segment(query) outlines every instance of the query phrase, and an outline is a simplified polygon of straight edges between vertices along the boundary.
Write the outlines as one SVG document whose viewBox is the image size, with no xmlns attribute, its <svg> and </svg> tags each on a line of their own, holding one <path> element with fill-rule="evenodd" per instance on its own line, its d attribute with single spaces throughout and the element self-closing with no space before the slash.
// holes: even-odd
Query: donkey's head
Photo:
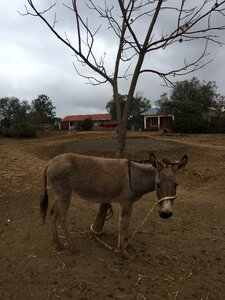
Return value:
<svg viewBox="0 0 225 300">
<path fill-rule="evenodd" d="M 177 174 L 178 169 L 184 168 L 187 163 L 188 159 L 187 155 L 184 155 L 179 161 L 175 162 L 171 162 L 167 159 L 163 159 L 162 161 L 158 160 L 152 152 L 150 155 L 150 161 L 152 165 L 156 170 L 155 187 L 157 202 L 159 206 L 159 216 L 165 219 L 172 217 L 172 208 L 174 200 L 176 197 L 176 192 L 178 183 Z"/>
</svg>

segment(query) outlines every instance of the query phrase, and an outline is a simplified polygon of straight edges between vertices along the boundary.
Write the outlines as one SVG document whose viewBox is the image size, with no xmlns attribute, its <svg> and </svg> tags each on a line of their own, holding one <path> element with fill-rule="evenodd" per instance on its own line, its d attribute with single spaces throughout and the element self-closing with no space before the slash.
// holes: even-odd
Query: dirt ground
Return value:
<svg viewBox="0 0 225 300">
<path fill-rule="evenodd" d="M 185 152 L 189 157 L 188 165 L 179 174 L 180 183 L 177 198 L 174 205 L 174 215 L 170 220 L 159 219 L 156 207 L 138 234 L 131 240 L 129 250 L 131 258 L 125 257 L 108 249 L 97 240 L 89 228 L 93 222 L 98 206 L 74 197 L 69 212 L 69 226 L 74 246 L 62 252 L 56 252 L 52 246 L 50 230 L 50 220 L 48 216 L 46 225 L 41 224 L 38 200 L 42 182 L 42 170 L 48 160 L 58 154 L 71 151 L 102 156 L 114 156 L 116 137 L 114 132 L 68 133 L 53 132 L 43 134 L 35 139 L 22 140 L 8 139 L 0 139 L 0 299 L 35 299 L 39 300 L 46 299 L 104 300 L 119 299 L 139 300 L 143 299 L 158 300 L 170 299 L 183 300 L 225 300 L 225 135 L 167 135 L 152 133 L 129 133 L 127 143 L 127 157 L 138 160 L 147 159 L 149 151 L 153 151 L 159 158 L 167 157 L 177 161 Z M 153 205 L 155 199 L 154 192 L 146 195 L 134 205 L 130 228 L 130 235 L 137 228 Z M 118 206 L 114 204 L 114 217 L 105 224 L 105 230 L 101 238 L 112 247 L 116 246 L 118 214 Z"/>
</svg>

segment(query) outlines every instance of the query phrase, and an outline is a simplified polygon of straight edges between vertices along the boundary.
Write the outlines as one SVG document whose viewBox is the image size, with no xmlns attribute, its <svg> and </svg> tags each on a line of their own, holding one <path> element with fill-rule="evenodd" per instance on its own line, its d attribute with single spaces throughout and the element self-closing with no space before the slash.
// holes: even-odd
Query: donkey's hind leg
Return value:
<svg viewBox="0 0 225 300">
<path fill-rule="evenodd" d="M 57 198 L 51 210 L 52 220 L 52 229 L 53 241 L 56 245 L 56 249 L 60 251 L 64 249 L 64 247 L 61 243 L 58 236 L 57 223 L 60 225 L 66 238 L 68 245 L 70 242 L 70 238 L 69 233 L 67 228 L 66 219 L 69 206 L 70 202 L 70 195 L 64 195 L 63 197 L 59 196 L 57 196 Z"/>
<path fill-rule="evenodd" d="M 64 248 L 59 239 L 57 226 L 58 214 L 58 204 L 57 197 L 51 209 L 50 213 L 52 217 L 51 228 L 52 226 L 52 236 L 53 242 L 57 251 L 62 251 Z"/>
<path fill-rule="evenodd" d="M 65 196 L 67 197 L 59 198 L 58 201 L 58 205 L 59 223 L 60 225 L 66 238 L 66 244 L 68 244 L 69 245 L 71 241 L 70 239 L 70 235 L 67 226 L 67 221 L 66 219 L 68 210 L 70 203 L 70 195 Z"/>
<path fill-rule="evenodd" d="M 97 214 L 94 222 L 91 226 L 91 230 L 96 234 L 101 234 L 107 215 L 109 215 L 109 220 L 112 217 L 113 213 L 112 207 L 110 203 L 104 203 L 100 204 L 98 213 Z"/>
</svg>

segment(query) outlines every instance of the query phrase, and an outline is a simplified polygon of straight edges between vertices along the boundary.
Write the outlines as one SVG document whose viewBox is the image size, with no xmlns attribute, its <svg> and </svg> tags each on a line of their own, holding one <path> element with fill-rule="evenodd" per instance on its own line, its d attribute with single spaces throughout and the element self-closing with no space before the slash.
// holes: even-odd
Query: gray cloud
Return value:
<svg viewBox="0 0 225 300">
<path fill-rule="evenodd" d="M 99 113 L 105 112 L 106 102 L 110 100 L 112 95 L 111 87 L 107 84 L 100 86 L 87 85 L 85 79 L 78 76 L 72 63 L 76 61 L 71 50 L 66 47 L 52 34 L 41 20 L 30 16 L 22 17 L 16 11 L 24 11 L 25 0 L 0 0 L 0 7 L 1 14 L 0 23 L 0 38 L 1 42 L 0 53 L 0 97 L 13 96 L 30 101 L 34 99 L 40 94 L 48 95 L 56 107 L 57 115 L 62 117 L 68 114 Z M 202 42 L 176 44 L 169 49 L 161 50 L 146 58 L 144 66 L 167 71 L 175 66 L 179 67 L 183 63 L 184 57 L 191 58 L 198 55 L 200 50 L 204 47 Z M 218 91 L 225 96 L 225 86 L 224 82 L 225 74 L 225 49 L 213 44 L 210 50 L 215 57 L 213 62 L 197 72 L 184 77 L 179 77 L 175 80 L 184 80 L 196 76 L 201 80 L 214 81 L 218 84 Z M 163 80 L 156 75 L 144 75 L 140 76 L 136 91 L 142 91 L 144 96 L 153 102 L 158 99 L 163 92 L 170 92 L 168 88 L 162 86 Z M 100 56 L 106 51 L 106 66 L 108 70 L 112 69 L 113 62 L 115 55 L 116 40 L 106 26 L 102 26 L 99 37 L 96 41 L 98 46 L 96 52 Z M 66 32 L 70 40 L 74 41 L 72 13 L 60 4 L 57 8 L 57 27 L 62 32 Z M 170 15 L 163 15 L 157 29 L 157 34 L 161 34 L 170 26 L 174 26 Z M 92 12 L 88 11 L 83 0 L 82 2 L 81 12 L 89 17 L 89 22 L 95 25 L 96 29 L 102 21 Z M 145 19 L 136 26 L 137 33 L 141 36 L 147 23 Z M 129 84 L 129 80 L 120 82 L 120 92 L 126 94 Z M 89 75 L 93 74 L 89 69 L 79 68 L 84 73 Z M 221 39 L 225 43 L 225 35 L 221 31 Z M 42 4 L 48 1 L 38 1 Z M 49 15 L 53 21 L 53 16 Z"/>
</svg>

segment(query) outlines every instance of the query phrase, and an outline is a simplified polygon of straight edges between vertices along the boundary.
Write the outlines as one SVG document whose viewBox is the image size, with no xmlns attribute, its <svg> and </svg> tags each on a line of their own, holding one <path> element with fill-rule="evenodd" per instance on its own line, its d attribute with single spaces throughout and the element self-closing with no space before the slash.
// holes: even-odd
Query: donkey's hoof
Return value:
<svg viewBox="0 0 225 300">
<path fill-rule="evenodd" d="M 90 229 L 94 234 L 99 235 L 103 233 L 103 231 L 98 231 L 94 230 L 93 225 L 94 224 L 91 224 Z"/>
</svg>

